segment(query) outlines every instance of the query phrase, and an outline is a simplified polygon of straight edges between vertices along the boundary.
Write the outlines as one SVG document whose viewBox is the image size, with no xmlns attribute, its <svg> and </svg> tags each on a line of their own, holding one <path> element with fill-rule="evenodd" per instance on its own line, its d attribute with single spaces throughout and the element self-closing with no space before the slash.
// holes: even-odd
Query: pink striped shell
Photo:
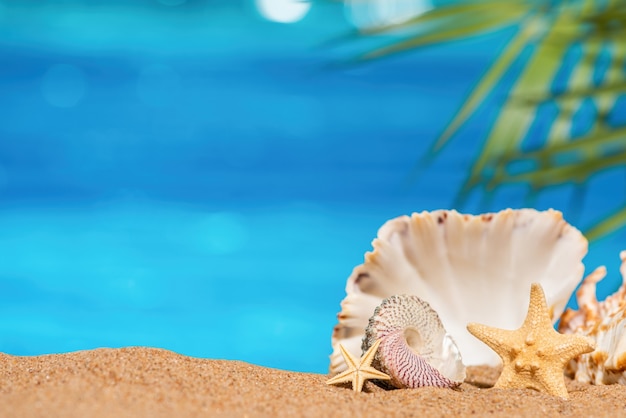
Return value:
<svg viewBox="0 0 626 418">
<path fill-rule="evenodd" d="M 398 388 L 414 388 L 426 386 L 445 387 L 456 387 L 465 379 L 465 370 L 460 353 L 452 337 L 447 334 L 437 314 L 428 303 L 416 296 L 406 295 L 395 295 L 386 299 L 375 310 L 373 315 L 370 319 L 362 345 L 362 350 L 366 351 L 377 340 L 382 340 L 372 365 L 391 377 L 390 384 Z"/>
</svg>

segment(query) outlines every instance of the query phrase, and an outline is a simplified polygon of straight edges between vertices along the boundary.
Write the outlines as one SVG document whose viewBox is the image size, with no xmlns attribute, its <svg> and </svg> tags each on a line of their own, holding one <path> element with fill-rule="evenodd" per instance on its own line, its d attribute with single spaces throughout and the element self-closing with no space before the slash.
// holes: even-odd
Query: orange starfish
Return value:
<svg viewBox="0 0 626 418">
<path fill-rule="evenodd" d="M 594 350 L 594 343 L 585 337 L 571 334 L 563 335 L 554 330 L 543 291 L 539 283 L 533 283 L 531 287 L 530 303 L 527 315 L 522 327 L 514 331 L 500 329 L 473 323 L 468 324 L 467 330 L 494 350 L 503 359 L 503 370 L 494 387 L 501 388 L 529 388 L 567 399 L 568 393 L 565 384 L 563 369 L 568 361 L 577 356 Z"/>
</svg>

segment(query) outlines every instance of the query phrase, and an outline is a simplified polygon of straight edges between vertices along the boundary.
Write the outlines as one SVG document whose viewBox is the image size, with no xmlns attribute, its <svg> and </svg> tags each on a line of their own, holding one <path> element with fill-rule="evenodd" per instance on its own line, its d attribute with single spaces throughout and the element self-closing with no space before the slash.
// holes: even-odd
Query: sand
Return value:
<svg viewBox="0 0 626 418">
<path fill-rule="evenodd" d="M 567 401 L 529 390 L 504 390 L 491 388 L 498 376 L 498 370 L 486 367 L 470 367 L 466 383 L 457 390 L 431 388 L 386 391 L 367 381 L 364 393 L 355 393 L 347 387 L 325 385 L 328 376 L 266 368 L 242 362 L 191 358 L 162 349 L 134 348 L 100 349 L 64 354 L 24 357 L 0 354 L 0 417 L 292 417 L 349 417 L 470 416 L 515 417 L 519 416 L 626 417 L 626 385 L 593 386 L 567 380 L 571 399 Z"/>
</svg>

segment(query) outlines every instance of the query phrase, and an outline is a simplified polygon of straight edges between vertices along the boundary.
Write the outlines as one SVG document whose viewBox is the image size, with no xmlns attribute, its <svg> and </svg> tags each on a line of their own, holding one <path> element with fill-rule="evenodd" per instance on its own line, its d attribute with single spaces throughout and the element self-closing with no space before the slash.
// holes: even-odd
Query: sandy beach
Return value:
<svg viewBox="0 0 626 418">
<path fill-rule="evenodd" d="M 386 391 L 367 381 L 363 393 L 355 393 L 347 387 L 325 385 L 326 375 L 294 372 L 272 369 L 237 361 L 192 358 L 161 349 L 133 347 L 118 349 L 100 349 L 63 354 L 23 357 L 0 354 L 0 417 L 7 417 L 191 417 L 330 417 L 489 416 L 496 417 L 539 416 L 606 417 L 626 416 L 626 387 L 621 385 L 593 386 L 567 380 L 571 399 L 567 401 L 529 390 L 503 390 L 491 388 L 498 376 L 498 370 L 487 367 L 470 367 L 467 380 L 458 390 L 431 388 Z"/>
</svg>

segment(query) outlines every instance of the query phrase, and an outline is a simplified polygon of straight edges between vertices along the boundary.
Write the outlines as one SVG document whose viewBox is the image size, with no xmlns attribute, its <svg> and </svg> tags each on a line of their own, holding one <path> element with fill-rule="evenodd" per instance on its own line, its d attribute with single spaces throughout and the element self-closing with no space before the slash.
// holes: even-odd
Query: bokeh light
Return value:
<svg viewBox="0 0 626 418">
<path fill-rule="evenodd" d="M 345 4 L 347 16 L 354 26 L 363 29 L 399 23 L 406 21 L 423 13 L 433 8 L 431 0 L 345 0 Z"/>
<path fill-rule="evenodd" d="M 261 15 L 267 19 L 275 22 L 286 23 L 293 23 L 303 19 L 311 7 L 311 3 L 307 0 L 256 0 L 257 7 Z"/>
</svg>

